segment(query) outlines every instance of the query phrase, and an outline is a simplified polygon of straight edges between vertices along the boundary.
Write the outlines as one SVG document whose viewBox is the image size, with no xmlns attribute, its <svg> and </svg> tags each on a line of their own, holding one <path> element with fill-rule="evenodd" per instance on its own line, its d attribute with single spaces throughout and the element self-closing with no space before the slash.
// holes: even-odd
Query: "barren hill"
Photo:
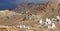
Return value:
<svg viewBox="0 0 60 31">
<path fill-rule="evenodd" d="M 20 29 L 23 31 L 60 31 L 60 26 L 59 28 L 60 24 L 59 25 L 58 21 L 52 21 L 53 22 L 56 24 L 57 28 L 55 29 L 48 29 L 48 27 L 46 26 L 42 26 L 44 25 L 40 26 L 38 24 L 41 19 L 45 20 L 44 21 L 44 23 L 46 18 L 50 18 L 52 20 L 53 17 L 54 19 L 54 17 L 59 15 L 60 17 L 60 2 L 48 2 L 44 4 L 36 4 L 32 3 L 26 4 L 22 4 L 15 9 L 14 10 L 10 10 L 0 11 L 0 25 L 12 25 L 10 26 L 23 25 L 33 27 L 32 29 Z M 12 29 L 7 29 L 12 31 L 13 29 L 13 31 L 16 30 L 14 28 Z M 18 29 L 16 27 L 17 31 Z M 60 20 L 59 19 L 59 21 L 60 21 Z M 3 28 L 3 30 L 4 30 L 4 29 Z"/>
</svg>

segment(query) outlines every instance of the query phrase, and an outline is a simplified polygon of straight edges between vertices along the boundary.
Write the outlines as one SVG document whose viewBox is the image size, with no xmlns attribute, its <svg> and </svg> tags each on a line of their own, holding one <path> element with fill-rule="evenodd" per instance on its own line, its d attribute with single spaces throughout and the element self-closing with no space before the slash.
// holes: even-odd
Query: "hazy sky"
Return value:
<svg viewBox="0 0 60 31">
<path fill-rule="evenodd" d="M 34 3 L 43 3 L 43 2 L 47 2 L 48 0 L 22 0 L 22 2 L 29 3 L 29 2 L 34 2 Z M 21 0 L 20 0 L 21 1 Z"/>
<path fill-rule="evenodd" d="M 32 2 L 37 3 L 43 3 L 49 1 L 47 0 L 0 0 L 0 9 L 8 9 L 6 8 L 10 9 L 8 8 L 14 8 L 18 5 L 24 2 L 24 3 L 28 3 Z"/>
</svg>

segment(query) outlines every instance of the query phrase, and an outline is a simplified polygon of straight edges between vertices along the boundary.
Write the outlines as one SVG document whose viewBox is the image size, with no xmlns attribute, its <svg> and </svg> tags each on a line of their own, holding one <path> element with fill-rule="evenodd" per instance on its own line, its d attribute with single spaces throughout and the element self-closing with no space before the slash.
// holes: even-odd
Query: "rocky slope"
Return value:
<svg viewBox="0 0 60 31">
<path fill-rule="evenodd" d="M 60 31 L 60 26 L 59 28 L 60 24 L 60 17 L 59 19 L 60 13 L 60 2 L 47 2 L 49 3 L 41 4 L 36 4 L 32 3 L 26 4 L 22 4 L 15 9 L 14 10 L 10 10 L 0 11 L 0 25 L 10 26 L 14 26 L 16 27 L 14 28 L 1 28 L 1 31 L 3 30 L 3 31 L 7 30 L 5 31 Z M 49 18 L 47 23 L 46 18 Z M 42 23 L 39 21 L 44 21 Z M 17 27 L 15 26 L 19 25 L 19 27 Z M 21 27 L 22 25 L 22 29 Z M 56 18 L 56 16 L 57 16 L 57 17 Z M 49 19 L 50 19 L 50 20 L 49 21 Z M 51 22 L 51 23 L 50 24 L 50 22 Z M 48 23 L 49 23 L 49 24 L 48 25 Z M 52 25 L 53 24 L 55 25 Z M 21 25 L 21 26 L 20 27 L 20 25 Z M 51 26 L 53 27 L 50 27 Z M 56 26 L 56 27 L 55 28 L 55 26 Z M 27 27 L 27 28 L 26 29 L 26 27 Z M 49 27 L 49 28 L 48 29 L 48 27 Z"/>
</svg>

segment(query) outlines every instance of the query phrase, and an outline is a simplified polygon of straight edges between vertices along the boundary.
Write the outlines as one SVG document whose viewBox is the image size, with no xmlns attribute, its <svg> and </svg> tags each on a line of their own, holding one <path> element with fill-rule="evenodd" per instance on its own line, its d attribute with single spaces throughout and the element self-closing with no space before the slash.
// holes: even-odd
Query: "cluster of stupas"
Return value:
<svg viewBox="0 0 60 31">
<path fill-rule="evenodd" d="M 56 18 L 52 18 L 52 20 L 48 18 L 46 18 L 45 22 L 42 20 L 39 21 L 40 26 L 41 25 L 45 24 L 45 25 L 49 27 L 47 28 L 56 28 L 56 26 L 54 22 L 51 21 L 54 20 L 56 21 L 57 19 L 59 23 L 60 21 L 58 20 L 60 20 L 59 16 L 54 17 Z"/>
</svg>

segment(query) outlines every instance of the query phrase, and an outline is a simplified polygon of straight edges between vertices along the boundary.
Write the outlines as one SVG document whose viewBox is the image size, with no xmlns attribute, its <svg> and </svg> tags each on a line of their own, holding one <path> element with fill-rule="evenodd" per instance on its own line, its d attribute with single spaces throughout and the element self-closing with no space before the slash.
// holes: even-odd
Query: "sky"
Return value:
<svg viewBox="0 0 60 31">
<path fill-rule="evenodd" d="M 32 3 L 30 2 L 39 3 L 44 3 L 49 1 L 47 0 L 0 0 L 0 9 L 10 9 L 14 8 L 18 5 L 22 3 Z"/>
</svg>

